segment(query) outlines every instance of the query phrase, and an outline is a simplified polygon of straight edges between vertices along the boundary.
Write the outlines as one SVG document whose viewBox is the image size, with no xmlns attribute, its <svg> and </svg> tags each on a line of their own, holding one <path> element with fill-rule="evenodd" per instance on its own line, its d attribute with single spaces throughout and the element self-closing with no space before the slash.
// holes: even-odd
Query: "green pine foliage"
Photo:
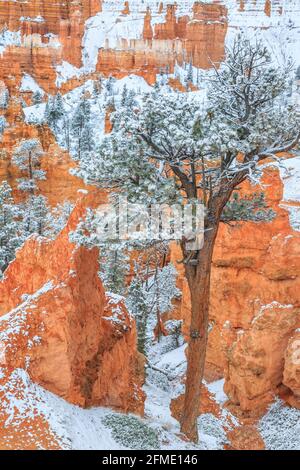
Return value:
<svg viewBox="0 0 300 470">
<path fill-rule="evenodd" d="M 129 271 L 129 259 L 127 254 L 121 249 L 115 248 L 114 246 L 110 247 L 108 246 L 101 249 L 100 258 L 100 276 L 103 282 L 106 291 L 116 294 L 121 295 L 125 295 L 126 285 L 126 277 Z"/>
<path fill-rule="evenodd" d="M 18 206 L 14 204 L 14 201 L 12 195 L 12 190 L 9 184 L 5 180 L 0 186 L 0 278 L 10 262 L 14 257 L 15 251 L 23 241 L 20 217 L 20 212 Z"/>
<path fill-rule="evenodd" d="M 110 429 L 113 439 L 121 445 L 130 449 L 144 450 L 159 449 L 160 447 L 158 436 L 156 432 L 136 417 L 131 415 L 127 415 L 109 414 L 102 419 L 103 424 Z"/>
<path fill-rule="evenodd" d="M 277 215 L 274 211 L 268 207 L 266 202 L 264 193 L 255 193 L 244 197 L 240 197 L 239 193 L 235 192 L 232 197 L 223 210 L 222 219 L 223 222 L 243 221 L 255 221 L 253 222 L 271 221 Z"/>
</svg>

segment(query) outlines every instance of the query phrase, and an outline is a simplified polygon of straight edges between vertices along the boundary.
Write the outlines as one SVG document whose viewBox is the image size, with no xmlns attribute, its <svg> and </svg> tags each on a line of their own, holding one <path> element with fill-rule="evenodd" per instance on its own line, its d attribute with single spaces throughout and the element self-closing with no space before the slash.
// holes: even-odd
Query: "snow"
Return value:
<svg viewBox="0 0 300 470">
<path fill-rule="evenodd" d="M 161 359 L 157 362 L 154 364 L 159 368 L 168 370 L 174 370 L 186 363 L 186 357 L 185 352 L 187 347 L 186 343 L 177 349 L 173 350 L 172 350 L 163 355 Z"/>
<path fill-rule="evenodd" d="M 289 211 L 290 224 L 293 229 L 300 231 L 300 156 L 297 157 L 284 160 L 283 159 L 279 168 L 280 171 L 280 175 L 284 185 L 283 199 L 281 205 L 285 209 Z"/>
<path fill-rule="evenodd" d="M 57 77 L 56 81 L 56 85 L 58 88 L 62 86 L 62 84 L 73 78 L 78 78 L 83 74 L 83 70 L 80 69 L 74 66 L 68 62 L 66 61 L 62 61 L 62 63 L 56 66 Z"/>
<path fill-rule="evenodd" d="M 152 364 L 164 373 L 147 368 L 148 377 L 144 389 L 147 395 L 145 423 L 157 431 L 162 449 L 222 449 L 226 440 L 226 430 L 229 426 L 228 420 L 237 426 L 238 422 L 223 406 L 228 398 L 224 392 L 224 379 L 205 385 L 222 409 L 219 419 L 208 412 L 199 418 L 200 442 L 198 446 L 180 439 L 179 423 L 170 414 L 170 400 L 184 391 L 182 378 L 186 368 L 186 344 L 169 350 L 169 338 L 162 338 L 162 343 L 153 343 L 149 356 Z M 83 450 L 110 450 L 122 448 L 112 437 L 102 420 L 111 410 L 99 407 L 86 410 L 70 404 L 33 383 L 24 370 L 16 369 L 4 386 L 7 399 L 8 423 L 35 416 L 36 412 L 48 422 L 51 430 L 63 448 Z M 145 0 L 141 9 L 141 0 L 130 0 L 130 15 L 122 15 L 124 0 L 104 0 L 102 12 L 87 20 L 83 44 L 83 68 L 78 68 L 65 61 L 56 67 L 57 76 L 56 85 L 60 86 L 71 78 L 77 78 L 95 70 L 99 49 L 104 48 L 122 49 L 141 39 L 144 25 L 144 16 L 147 5 L 152 9 L 152 26 L 165 21 L 165 8 L 162 14 L 158 14 L 158 2 L 154 0 Z M 280 16 L 275 11 L 270 18 L 263 13 L 264 1 L 257 0 L 257 14 L 250 3 L 246 3 L 244 12 L 238 12 L 239 3 L 234 0 L 224 0 L 229 12 L 229 26 L 225 44 L 230 45 L 239 27 L 256 37 L 258 28 L 264 28 L 259 34 L 272 49 L 276 60 L 283 61 L 289 53 L 299 64 L 300 20 L 300 7 L 297 0 L 291 0 L 283 5 L 288 14 Z M 300 449 L 300 411 L 288 408 L 278 400 L 260 422 L 259 427 L 268 449 Z M 300 231 L 300 209 L 297 205 L 300 201 L 300 156 L 283 161 L 280 172 L 284 185 L 282 206 L 289 210 L 291 225 Z M 54 288 L 50 281 L 32 296 L 27 296 L 19 307 L 1 318 L 0 323 L 7 322 L 8 328 L 0 334 L 0 340 L 8 341 L 10 335 L 19 333 L 24 328 L 28 305 L 34 309 L 34 302 L 44 292 Z M 112 95 L 117 107 L 124 87 L 139 94 L 150 92 L 153 88 L 141 77 L 132 74 L 112 83 Z M 104 91 L 97 97 L 88 98 L 91 104 L 92 126 L 98 143 L 104 134 L 105 107 L 107 103 Z M 88 92 L 93 96 L 93 80 L 88 80 L 85 84 L 64 95 L 63 100 L 67 115 L 70 120 L 82 94 Z M 26 122 L 44 122 L 45 103 L 24 108 Z M 200 77 L 201 91 L 189 93 L 190 99 L 204 105 L 206 96 L 205 88 L 211 72 L 206 70 Z M 0 54 L 8 45 L 21 43 L 20 34 L 7 31 L 0 38 Z M 24 74 L 19 91 L 44 92 L 30 75 Z M 191 14 L 194 0 L 177 0 L 178 7 L 175 15 Z M 177 64 L 173 76 L 185 83 L 187 71 Z M 288 308 L 292 306 L 273 303 L 262 307 L 253 321 L 257 320 L 267 308 Z M 113 307 L 113 315 L 105 320 L 122 322 L 122 311 Z M 111 303 L 117 305 L 122 298 L 113 294 L 108 294 Z M 197 79 L 198 68 L 192 67 L 194 83 Z M 42 17 L 20 19 L 42 22 Z M 40 341 L 40 337 L 36 335 L 27 344 Z M 16 390 L 23 390 L 23 398 L 16 397 Z M 61 132 L 58 128 L 56 138 L 61 145 Z M 159 80 L 166 81 L 167 75 L 160 75 Z M 287 52 L 281 47 L 287 44 Z M 0 377 L 4 377 L 4 372 L 0 370 Z M 108 82 L 103 79 L 103 87 Z M 170 0 L 169 4 L 176 3 Z"/>
<path fill-rule="evenodd" d="M 52 281 L 49 281 L 43 285 L 38 291 L 31 295 L 27 294 L 22 296 L 22 303 L 17 307 L 6 314 L 2 315 L 0 318 L 0 324 L 6 321 L 9 326 L 9 331 L 7 329 L 0 333 L 0 339 L 3 340 L 3 335 L 7 335 L 11 332 L 19 332 L 22 323 L 27 313 L 27 307 L 35 308 L 33 302 L 37 300 L 42 295 L 48 292 L 54 288 Z M 11 326 L 16 322 L 15 326 Z"/>
<path fill-rule="evenodd" d="M 266 448 L 268 450 L 300 450 L 300 410 L 286 406 L 281 400 L 277 399 L 274 404 L 271 405 L 267 413 L 260 421 L 259 426 L 259 430 L 265 442 Z"/>
<path fill-rule="evenodd" d="M 165 23 L 166 6 L 160 14 L 158 10 L 158 3 L 154 0 L 146 0 L 141 8 L 140 0 L 131 0 L 130 5 L 130 11 L 128 15 L 121 14 L 124 8 L 124 0 L 105 0 L 102 4 L 102 11 L 86 21 L 85 34 L 83 40 L 83 68 L 86 73 L 95 71 L 99 49 L 129 49 L 133 41 L 137 41 L 143 38 L 144 16 L 148 6 L 151 11 L 151 23 L 153 29 L 156 24 Z M 296 0 L 290 0 L 284 3 L 282 16 L 275 7 L 270 18 L 264 12 L 265 0 L 258 0 L 255 7 L 247 2 L 244 12 L 239 11 L 239 3 L 235 0 L 224 0 L 224 4 L 228 10 L 228 21 L 229 25 L 226 40 L 227 45 L 231 44 L 240 27 L 253 37 L 257 36 L 257 28 L 261 29 L 260 34 L 273 51 L 279 61 L 289 55 L 299 64 L 300 20 L 300 7 Z M 192 18 L 193 0 L 186 0 L 176 1 L 171 0 L 168 4 L 177 4 L 176 17 L 188 15 Z M 204 1 L 209 4 L 209 0 Z"/>
<path fill-rule="evenodd" d="M 112 81 L 112 86 L 111 95 L 108 95 L 105 89 L 108 79 L 102 79 L 102 92 L 95 98 L 93 88 L 94 84 L 94 80 L 88 80 L 82 85 L 75 88 L 71 91 L 63 95 L 63 104 L 68 122 L 72 122 L 73 114 L 77 107 L 81 96 L 89 94 L 88 100 L 91 107 L 91 126 L 94 138 L 97 143 L 101 141 L 104 135 L 104 130 L 106 109 L 109 99 L 114 98 L 116 106 L 120 104 L 122 94 L 125 84 L 128 91 L 133 90 L 138 94 L 149 93 L 152 89 L 143 78 L 133 74 L 131 74 L 121 79 Z M 23 109 L 25 116 L 26 123 L 43 123 L 44 119 L 46 103 L 42 103 L 36 105 L 30 106 Z M 64 62 L 64 67 L 56 69 L 62 74 L 56 79 L 60 84 L 72 76 L 73 70 L 76 70 L 76 77 L 80 75 L 81 71 L 71 66 L 68 69 L 68 63 Z M 64 138 L 64 133 L 58 124 L 57 129 L 52 129 L 56 136 L 56 140 L 63 149 L 65 145 Z M 76 159 L 76 151 L 73 147 L 71 142 L 70 154 Z M 25 83 L 28 88 L 31 81 L 27 78 Z"/>
<path fill-rule="evenodd" d="M 131 90 L 135 91 L 138 94 L 150 92 L 154 89 L 149 85 L 148 85 L 144 78 L 133 74 L 131 74 L 121 79 L 116 81 L 113 88 L 115 94 L 122 94 L 123 89 L 126 85 L 128 91 Z"/>
<path fill-rule="evenodd" d="M 70 403 L 46 390 L 31 381 L 26 371 L 22 369 L 17 369 L 10 374 L 5 368 L 0 368 L 0 376 L 1 380 L 0 391 L 2 399 L 1 407 L 6 416 L 6 426 L 22 426 L 22 423 L 40 417 L 48 423 L 53 441 L 59 444 L 62 449 L 71 450 L 121 450 L 125 448 L 113 438 L 110 428 L 104 424 L 104 418 L 116 413 L 108 408 L 98 407 L 83 409 Z M 198 421 L 200 438 L 197 445 L 180 438 L 179 423 L 171 416 L 170 405 L 173 390 L 182 379 L 180 373 L 166 385 L 158 379 L 159 372 L 153 371 L 152 375 L 148 373 L 144 390 L 147 395 L 145 406 L 145 418 L 140 420 L 157 434 L 160 450 L 222 450 L 227 442 L 227 432 L 241 423 L 223 407 L 228 398 L 223 390 L 224 380 L 219 380 L 206 385 L 216 402 L 221 408 L 221 415 L 217 417 L 210 413 L 205 413 L 200 416 Z M 278 399 L 270 408 L 267 413 L 260 421 L 258 427 L 268 449 L 300 449 L 300 411 L 286 406 Z M 155 362 L 166 371 L 172 368 L 174 372 L 180 368 L 185 360 L 185 345 L 161 355 L 160 360 Z M 50 284 L 42 289 L 52 288 Z M 136 448 L 133 441 L 130 448 Z M 29 434 L 34 437 L 34 429 Z M 41 340 L 35 336 L 34 341 Z M 7 379 L 3 385 L 3 378 Z"/>
<path fill-rule="evenodd" d="M 8 416 L 6 425 L 12 423 L 17 426 L 23 420 L 34 419 L 37 415 L 45 419 L 49 424 L 50 429 L 53 435 L 58 441 L 63 449 L 90 450 L 107 450 L 120 449 L 120 445 L 116 444 L 111 437 L 109 432 L 102 423 L 102 419 L 109 411 L 101 408 L 85 410 L 70 404 L 39 386 L 33 383 L 26 372 L 21 369 L 16 369 L 9 378 L 8 382 L 5 385 L 0 387 L 0 392 L 4 393 L 6 399 L 2 401 L 2 405 Z"/>
<path fill-rule="evenodd" d="M 2 409 L 7 415 L 6 425 L 18 426 L 24 421 L 40 416 L 48 423 L 53 437 L 63 449 L 84 450 L 120 450 L 124 448 L 112 438 L 111 432 L 103 423 L 103 418 L 113 412 L 108 408 L 99 408 L 83 409 L 77 406 L 70 404 L 31 381 L 27 373 L 21 369 L 16 369 L 9 377 L 5 384 L 0 386 L 0 393 L 5 395 L 2 401 Z M 179 438 L 179 423 L 171 416 L 169 406 L 170 399 L 169 394 L 150 384 L 144 387 L 147 393 L 146 416 L 142 421 L 148 426 L 156 431 L 158 435 L 161 449 L 200 449 L 204 450 L 221 448 L 226 439 L 222 422 L 210 414 L 204 415 L 200 420 L 200 425 L 203 430 L 200 435 L 200 445 L 195 445 Z M 0 372 L 2 378 L 6 372 L 3 368 Z"/>
<path fill-rule="evenodd" d="M 207 387 L 210 393 L 212 393 L 215 397 L 215 401 L 220 405 L 225 403 L 228 399 L 228 398 L 224 391 L 224 385 L 225 379 L 221 379 L 214 382 L 207 384 Z"/>
<path fill-rule="evenodd" d="M 42 94 L 40 95 L 44 95 L 45 93 L 43 89 L 39 86 L 32 76 L 26 73 L 25 73 L 22 78 L 21 84 L 20 87 L 20 92 L 30 92 L 34 93 L 38 92 Z"/>
<path fill-rule="evenodd" d="M 253 318 L 251 323 L 254 325 L 260 318 L 264 316 L 266 310 L 278 309 L 281 310 L 283 315 L 286 314 L 287 309 L 292 309 L 295 307 L 291 304 L 281 304 L 276 301 L 271 302 L 271 303 L 264 305 L 261 306 L 257 314 Z"/>
<path fill-rule="evenodd" d="M 32 17 L 23 17 L 25 16 L 20 17 L 20 21 L 23 22 L 32 22 L 41 23 L 45 22 L 45 20 L 42 16 L 38 15 L 40 16 Z"/>
<path fill-rule="evenodd" d="M 41 417 L 48 423 L 53 441 L 58 443 L 62 449 L 85 450 L 120 450 L 125 448 L 113 439 L 110 429 L 103 422 L 104 418 L 114 413 L 111 409 L 99 407 L 88 409 L 83 409 L 68 402 L 46 390 L 31 381 L 26 371 L 22 369 L 17 369 L 10 374 L 5 368 L 0 368 L 0 375 L 1 379 L 0 392 L 2 399 L 1 410 L 6 416 L 6 425 L 19 426 L 31 419 Z M 230 428 L 226 415 L 222 415 L 220 419 L 209 413 L 202 415 L 199 421 L 200 443 L 196 445 L 180 438 L 179 423 L 171 416 L 170 409 L 171 391 L 176 385 L 176 381 L 181 381 L 180 374 L 168 384 L 167 388 L 161 387 L 159 381 L 154 384 L 152 376 L 148 377 L 144 389 L 147 394 L 145 409 L 145 418 L 140 421 L 155 431 L 158 437 L 160 449 L 196 450 L 221 449 L 226 441 L 226 430 Z M 172 366 L 174 371 L 178 369 L 185 357 L 184 352 L 185 345 L 161 356 L 160 366 L 165 369 Z M 215 392 L 217 397 L 221 394 L 222 380 L 209 385 L 210 390 Z M 33 341 L 39 341 L 40 337 L 34 337 Z M 135 448 L 134 441 L 130 447 Z M 48 284 L 44 289 L 52 287 Z M 6 378 L 5 383 L 2 378 Z"/>
<path fill-rule="evenodd" d="M 18 30 L 18 32 L 14 32 L 7 30 L 6 31 L 2 31 L 0 34 L 0 55 L 2 55 L 6 48 L 10 46 L 20 46 L 21 44 L 21 34 Z"/>
<path fill-rule="evenodd" d="M 147 6 L 152 7 L 152 16 L 151 21 L 152 25 L 163 22 L 166 13 L 160 14 L 157 13 L 157 2 L 153 1 L 145 1 L 141 9 L 141 1 L 130 1 L 130 15 L 122 15 L 121 13 L 124 8 L 124 2 L 119 0 L 115 1 L 108 0 L 102 3 L 102 11 L 93 17 L 89 18 L 86 23 L 85 34 L 83 40 L 83 67 L 86 72 L 91 72 L 95 70 L 98 56 L 98 52 L 100 48 L 111 48 L 120 49 L 129 45 L 132 40 L 138 40 L 142 38 L 144 25 L 144 17 Z"/>
<path fill-rule="evenodd" d="M 25 122 L 34 124 L 38 123 L 40 124 L 44 122 L 44 118 L 46 105 L 45 103 L 41 103 L 39 104 L 23 108 L 23 110 L 25 117 Z"/>
</svg>

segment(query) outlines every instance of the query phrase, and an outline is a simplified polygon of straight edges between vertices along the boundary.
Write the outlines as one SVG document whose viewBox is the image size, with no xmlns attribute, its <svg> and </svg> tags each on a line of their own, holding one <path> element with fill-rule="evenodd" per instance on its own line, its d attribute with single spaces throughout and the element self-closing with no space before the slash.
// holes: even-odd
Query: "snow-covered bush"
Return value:
<svg viewBox="0 0 300 470">
<path fill-rule="evenodd" d="M 7 125 L 7 122 L 4 116 L 0 116 L 0 137 L 3 134 L 5 129 Z"/>
<path fill-rule="evenodd" d="M 201 415 L 198 419 L 198 423 L 200 431 L 200 440 L 204 441 L 210 450 L 219 450 L 224 448 L 224 446 L 228 441 L 225 430 L 223 428 L 221 420 L 215 417 L 212 413 L 207 413 Z"/>
<path fill-rule="evenodd" d="M 110 414 L 103 418 L 102 423 L 111 430 L 112 437 L 120 444 L 125 447 L 132 449 L 144 450 L 159 449 L 160 447 L 157 435 L 155 431 L 145 424 L 139 419 L 130 415 L 126 415 Z"/>
<path fill-rule="evenodd" d="M 259 424 L 259 430 L 264 440 L 267 450 L 299 450 L 300 446 L 300 410 L 295 409 L 285 405 L 281 400 L 277 400 L 269 409 L 266 415 L 261 420 Z"/>
<path fill-rule="evenodd" d="M 40 167 L 41 162 L 40 160 L 44 153 L 41 144 L 38 139 L 30 139 L 26 140 L 24 139 L 18 146 L 15 151 L 13 157 L 12 161 L 22 172 L 25 176 L 18 180 L 18 188 L 22 191 L 33 194 L 37 187 L 37 182 L 46 179 L 46 175 L 45 171 L 41 170 Z"/>
</svg>

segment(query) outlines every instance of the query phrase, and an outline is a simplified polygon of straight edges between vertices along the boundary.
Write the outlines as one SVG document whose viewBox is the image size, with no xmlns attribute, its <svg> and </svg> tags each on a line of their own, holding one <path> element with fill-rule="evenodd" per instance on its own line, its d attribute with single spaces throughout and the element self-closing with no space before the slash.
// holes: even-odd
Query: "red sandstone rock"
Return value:
<svg viewBox="0 0 300 470">
<path fill-rule="evenodd" d="M 235 428 L 227 433 L 227 436 L 231 444 L 230 448 L 233 450 L 249 450 L 247 451 L 256 450 L 264 450 L 265 446 L 264 442 L 260 434 L 255 426 L 251 425 L 246 425 Z"/>
<path fill-rule="evenodd" d="M 68 225 L 55 241 L 51 241 L 32 236 L 17 253 L 16 259 L 6 271 L 4 280 L 0 284 L 0 314 L 2 318 L 0 324 L 1 337 L 6 346 L 5 365 L 10 370 L 17 368 L 27 369 L 32 380 L 72 403 L 84 406 L 101 405 L 110 406 L 123 411 L 143 412 L 144 395 L 140 388 L 142 377 L 137 375 L 140 361 L 136 348 L 136 334 L 135 325 L 129 316 L 121 299 L 112 299 L 106 296 L 98 276 L 98 251 L 76 246 L 69 241 L 69 235 L 85 211 L 86 205 L 90 207 L 103 201 L 103 196 L 98 194 L 90 196 L 79 204 L 72 215 Z"/>
<path fill-rule="evenodd" d="M 284 306 L 275 302 L 260 309 L 252 322 L 251 328 L 247 331 L 240 333 L 228 352 L 228 367 L 226 373 L 225 391 L 233 403 L 238 405 L 244 410 L 263 409 L 273 398 L 278 386 L 283 382 L 284 355 L 289 339 L 295 330 L 300 324 L 300 309 L 296 309 L 291 305 Z"/>
<path fill-rule="evenodd" d="M 10 101 L 9 106 L 5 113 L 6 120 L 10 124 L 5 130 L 0 143 L 0 183 L 5 180 L 12 186 L 16 200 L 19 201 L 24 198 L 24 193 L 17 189 L 18 182 L 16 181 L 22 176 L 19 170 L 11 161 L 14 150 L 22 139 L 30 139 L 35 138 L 39 140 L 44 151 L 44 155 L 41 160 L 42 169 L 46 172 L 48 178 L 44 181 L 39 181 L 38 186 L 41 193 L 47 197 L 49 204 L 53 206 L 67 200 L 74 203 L 78 197 L 78 190 L 87 189 L 87 187 L 81 179 L 71 174 L 70 170 L 76 168 L 76 163 L 71 158 L 67 151 L 60 148 L 56 141 L 54 136 L 49 127 L 45 125 L 39 126 L 35 126 L 26 124 L 23 119 L 23 112 L 19 101 L 13 97 Z"/>
<path fill-rule="evenodd" d="M 191 18 L 187 15 L 177 18 L 175 14 L 177 5 L 167 5 L 165 22 L 156 24 L 153 31 L 151 24 L 151 12 L 148 8 L 145 14 L 143 34 L 143 38 L 129 41 L 125 37 L 121 40 L 118 49 L 103 48 L 99 52 L 97 70 L 107 76 L 112 75 L 119 78 L 132 73 L 143 76 L 150 84 L 155 83 L 156 75 L 162 70 L 168 69 L 169 73 L 173 72 L 176 61 L 180 63 L 192 61 L 193 65 L 206 69 L 211 67 L 211 61 L 218 63 L 224 58 L 224 43 L 227 30 L 226 7 L 216 4 L 209 4 L 195 3 Z"/>
<path fill-rule="evenodd" d="M 126 1 L 124 3 L 124 9 L 122 10 L 122 14 L 125 15 L 129 15 L 130 13 L 130 8 L 129 3 L 130 2 Z"/>
<path fill-rule="evenodd" d="M 151 23 L 151 11 L 148 6 L 144 20 L 143 39 L 148 40 L 152 40 L 153 38 L 153 31 Z"/>
<path fill-rule="evenodd" d="M 283 383 L 292 393 L 293 395 L 288 398 L 289 403 L 293 406 L 300 408 L 300 330 L 297 330 L 292 336 L 289 340 L 287 348 L 285 352 L 284 360 Z"/>
<path fill-rule="evenodd" d="M 272 7 L 271 0 L 265 0 L 265 4 L 264 11 L 266 15 L 270 17 L 271 15 L 271 11 Z"/>
<path fill-rule="evenodd" d="M 45 0 L 30 0 L 26 2 L 22 2 L 11 0 L 0 5 L 0 27 L 6 26 L 12 31 L 17 31 L 21 28 L 21 37 L 28 42 L 28 38 L 33 41 L 35 36 L 40 36 L 42 41 L 47 42 L 45 35 L 49 33 L 57 35 L 59 41 L 62 45 L 62 58 L 76 66 L 81 66 L 81 43 L 84 32 L 84 26 L 86 19 L 100 11 L 102 6 L 102 0 L 79 0 L 75 2 L 68 0 L 60 0 L 53 2 L 49 2 Z M 50 52 L 45 47 L 43 53 L 47 54 Z M 36 21 L 37 16 L 44 19 L 41 21 Z M 27 48 L 29 53 L 31 48 Z M 53 54 L 52 50 L 49 54 Z"/>
<path fill-rule="evenodd" d="M 299 266 L 300 262 L 300 234 L 290 227 L 288 213 L 280 207 L 282 197 L 282 182 L 277 171 L 269 169 L 263 180 L 267 201 L 277 214 L 276 219 L 269 223 L 240 223 L 230 226 L 222 224 L 219 231 L 214 254 L 211 287 L 211 328 L 207 353 L 206 378 L 214 378 L 222 375 L 226 369 L 226 390 L 233 402 L 239 405 L 242 412 L 251 412 L 255 414 L 259 408 L 264 409 L 265 405 L 272 399 L 283 378 L 284 368 L 284 357 L 289 338 L 299 326 L 300 316 L 299 292 L 300 286 Z M 187 339 L 190 314 L 189 292 L 183 273 L 183 265 L 177 265 L 180 275 L 178 284 L 183 293 L 182 302 L 176 306 L 174 316 L 185 320 L 183 331 Z M 181 258 L 181 254 L 178 246 L 173 246 L 171 257 L 174 263 Z M 263 308 L 275 301 L 280 305 L 267 309 Z M 264 312 L 260 320 L 253 321 L 260 311 Z M 244 191 L 249 191 L 246 183 Z"/>
<path fill-rule="evenodd" d="M 0 390 L 0 450 L 39 450 L 43 449 L 52 450 L 61 450 L 61 443 L 57 437 L 52 431 L 46 418 L 39 413 L 37 408 L 32 407 L 30 401 L 32 397 L 28 396 L 24 382 L 17 377 L 6 367 L 1 367 Z M 21 406 L 28 403 L 27 407 L 23 407 L 23 414 L 19 413 L 15 406 L 17 402 Z"/>
<path fill-rule="evenodd" d="M 220 417 L 221 413 L 220 407 L 213 398 L 211 394 L 203 384 L 201 394 L 201 403 L 199 411 L 199 415 L 203 413 L 210 413 L 216 416 L 216 417 Z M 184 395 L 181 395 L 171 400 L 170 408 L 172 416 L 178 421 L 180 421 L 182 411 L 184 403 Z"/>
</svg>

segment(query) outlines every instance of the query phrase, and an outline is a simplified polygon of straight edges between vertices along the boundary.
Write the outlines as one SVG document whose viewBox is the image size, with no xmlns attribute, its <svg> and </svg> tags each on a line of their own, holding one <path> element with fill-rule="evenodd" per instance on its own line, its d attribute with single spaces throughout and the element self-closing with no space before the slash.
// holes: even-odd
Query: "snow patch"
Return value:
<svg viewBox="0 0 300 470">
<path fill-rule="evenodd" d="M 284 187 L 283 198 L 281 206 L 289 212 L 290 226 L 295 230 L 300 231 L 300 156 L 290 159 L 282 160 L 280 167 L 279 167 L 281 179 L 282 179 Z"/>
<path fill-rule="evenodd" d="M 82 69 L 80 69 L 74 66 L 68 62 L 67 61 L 63 61 L 62 63 L 56 66 L 57 77 L 56 80 L 56 86 L 59 88 L 66 82 L 70 79 L 75 78 L 80 78 L 80 77 L 83 73 Z"/>
</svg>

